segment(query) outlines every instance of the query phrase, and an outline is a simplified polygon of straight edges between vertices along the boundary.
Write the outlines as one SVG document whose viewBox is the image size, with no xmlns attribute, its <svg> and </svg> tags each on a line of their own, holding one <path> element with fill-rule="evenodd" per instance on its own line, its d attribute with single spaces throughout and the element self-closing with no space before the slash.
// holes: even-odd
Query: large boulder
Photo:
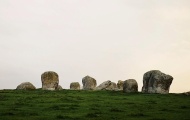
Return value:
<svg viewBox="0 0 190 120">
<path fill-rule="evenodd" d="M 118 90 L 116 83 L 112 82 L 111 83 L 106 89 L 107 90 Z"/>
<path fill-rule="evenodd" d="M 116 90 L 117 88 L 117 87 L 116 83 L 112 82 L 109 80 L 107 81 L 106 81 L 102 83 L 97 87 L 96 86 L 96 90 Z"/>
<path fill-rule="evenodd" d="M 146 72 L 143 77 L 143 83 L 142 92 L 145 93 L 158 93 L 165 94 L 169 93 L 170 86 L 173 80 L 173 77 L 169 75 L 165 74 L 158 70 L 151 70 L 153 71 Z"/>
<path fill-rule="evenodd" d="M 89 76 L 87 76 L 82 79 L 83 87 L 84 90 L 94 90 L 95 89 L 97 84 L 95 79 Z"/>
<path fill-rule="evenodd" d="M 59 84 L 56 90 L 63 90 L 62 86 L 60 85 Z"/>
<path fill-rule="evenodd" d="M 32 83 L 28 82 L 24 82 L 22 83 L 19 85 L 18 85 L 16 89 L 19 90 L 35 90 L 36 88 Z"/>
<path fill-rule="evenodd" d="M 42 90 L 56 90 L 58 87 L 59 81 L 59 77 L 57 73 L 52 71 L 46 71 L 48 72 L 44 72 L 41 76 L 42 86 Z"/>
<path fill-rule="evenodd" d="M 77 82 L 72 82 L 70 85 L 70 89 L 73 90 L 80 90 L 80 84 Z"/>
<path fill-rule="evenodd" d="M 123 90 L 123 85 L 124 81 L 120 80 L 118 80 L 117 87 L 119 90 Z"/>
<path fill-rule="evenodd" d="M 97 87 L 96 86 L 96 90 L 104 90 L 110 86 L 111 85 L 111 81 L 109 80 L 107 81 L 106 81 L 102 83 Z"/>
<path fill-rule="evenodd" d="M 134 92 L 138 92 L 138 84 L 136 80 L 132 79 L 127 79 L 129 80 L 124 81 L 123 86 L 123 92 L 128 92 L 126 93 Z"/>
</svg>

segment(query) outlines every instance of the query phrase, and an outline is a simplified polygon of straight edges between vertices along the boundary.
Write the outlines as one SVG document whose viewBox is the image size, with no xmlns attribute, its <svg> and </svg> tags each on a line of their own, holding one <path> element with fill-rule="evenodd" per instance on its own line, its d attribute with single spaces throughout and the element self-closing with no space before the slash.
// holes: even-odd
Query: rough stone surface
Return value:
<svg viewBox="0 0 190 120">
<path fill-rule="evenodd" d="M 170 85 L 172 84 L 173 78 L 172 76 L 165 74 L 158 70 L 151 70 L 153 71 L 146 72 L 143 77 L 143 83 L 142 92 L 145 93 L 158 93 L 165 94 L 169 93 Z"/>
<path fill-rule="evenodd" d="M 118 90 L 116 83 L 112 82 L 111 83 L 106 89 L 107 90 Z"/>
<path fill-rule="evenodd" d="M 94 90 L 95 89 L 97 84 L 95 79 L 89 76 L 87 76 L 82 79 L 83 87 L 84 90 Z"/>
<path fill-rule="evenodd" d="M 102 83 L 97 87 L 96 86 L 96 90 L 117 90 L 117 86 L 116 83 L 112 82 L 109 80 L 107 81 L 106 81 Z"/>
<path fill-rule="evenodd" d="M 127 79 L 129 80 L 124 81 L 123 86 L 123 92 L 129 92 L 127 93 L 134 92 L 138 92 L 138 84 L 136 80 L 132 79 Z"/>
<path fill-rule="evenodd" d="M 19 90 L 35 90 L 36 88 L 32 83 L 28 82 L 24 82 L 22 83 L 19 85 L 18 85 L 16 89 Z"/>
<path fill-rule="evenodd" d="M 96 86 L 96 90 L 104 90 L 111 85 L 111 81 L 109 80 L 107 81 L 106 81 L 102 83 L 97 87 Z"/>
<path fill-rule="evenodd" d="M 118 80 L 117 87 L 119 90 L 123 90 L 123 85 L 124 81 L 120 80 Z"/>
<path fill-rule="evenodd" d="M 62 86 L 58 85 L 57 89 L 55 90 L 63 90 Z"/>
<path fill-rule="evenodd" d="M 42 90 L 56 90 L 58 87 L 59 82 L 59 78 L 58 74 L 52 71 L 46 71 L 48 72 L 44 72 L 41 76 L 42 86 Z"/>
<path fill-rule="evenodd" d="M 72 82 L 70 85 L 70 89 L 73 90 L 80 90 L 80 84 L 77 82 Z"/>
</svg>

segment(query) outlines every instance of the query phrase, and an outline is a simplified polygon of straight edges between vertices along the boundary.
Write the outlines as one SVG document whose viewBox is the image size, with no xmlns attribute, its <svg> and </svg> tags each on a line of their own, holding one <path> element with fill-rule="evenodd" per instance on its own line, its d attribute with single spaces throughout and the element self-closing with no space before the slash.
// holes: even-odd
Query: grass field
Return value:
<svg viewBox="0 0 190 120">
<path fill-rule="evenodd" d="M 48 91 L 36 90 L 32 91 L 12 90 L 0 90 L 0 120 L 63 120 L 190 120 L 190 96 L 186 96 L 182 94 L 169 94 L 165 95 L 159 94 L 125 93 L 118 91 L 74 91 L 70 90 L 54 91 Z"/>
</svg>

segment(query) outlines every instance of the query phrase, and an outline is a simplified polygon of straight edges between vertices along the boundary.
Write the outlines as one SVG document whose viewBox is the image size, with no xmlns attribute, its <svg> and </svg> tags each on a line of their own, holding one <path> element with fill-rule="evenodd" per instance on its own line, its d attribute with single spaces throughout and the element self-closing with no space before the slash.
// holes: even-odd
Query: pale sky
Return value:
<svg viewBox="0 0 190 120">
<path fill-rule="evenodd" d="M 82 86 L 82 78 L 87 75 L 95 78 L 98 85 L 106 80 L 110 80 L 117 83 L 118 80 L 136 79 L 138 83 L 140 92 L 142 87 L 143 74 L 150 70 L 159 70 L 174 77 L 173 83 L 170 88 L 170 92 L 175 93 L 190 91 L 190 0 L 0 0 L 0 53 L 1 57 L 0 62 L 0 89 L 15 89 L 21 82 L 32 82 L 37 88 L 41 88 L 41 74 L 46 71 L 54 71 L 59 74 L 60 84 L 63 88 L 68 89 L 71 82 L 79 82 Z"/>
</svg>

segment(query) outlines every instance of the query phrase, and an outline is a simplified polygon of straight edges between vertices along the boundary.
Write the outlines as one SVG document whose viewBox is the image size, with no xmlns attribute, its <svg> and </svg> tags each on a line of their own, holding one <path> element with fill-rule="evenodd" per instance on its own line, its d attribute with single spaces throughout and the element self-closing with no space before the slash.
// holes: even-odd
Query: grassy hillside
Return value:
<svg viewBox="0 0 190 120">
<path fill-rule="evenodd" d="M 181 94 L 170 94 L 166 95 L 156 94 L 149 94 L 133 93 L 129 94 L 118 91 L 73 91 L 69 90 L 55 91 L 46 91 L 38 90 L 32 91 L 10 90 L 0 90 L 0 120 L 55 120 L 53 119 L 62 120 L 190 120 L 190 96 L 186 96 Z"/>
</svg>

